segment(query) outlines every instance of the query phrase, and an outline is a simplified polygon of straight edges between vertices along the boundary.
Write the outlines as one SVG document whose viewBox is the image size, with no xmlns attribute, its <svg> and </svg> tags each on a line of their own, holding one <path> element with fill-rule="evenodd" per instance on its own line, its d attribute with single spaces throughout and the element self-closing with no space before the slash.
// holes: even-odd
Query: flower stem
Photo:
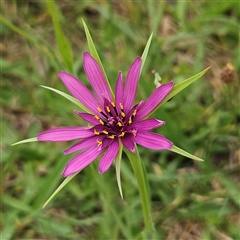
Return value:
<svg viewBox="0 0 240 240">
<path fill-rule="evenodd" d="M 154 227 L 151 216 L 151 207 L 149 191 L 147 181 L 145 169 L 143 165 L 138 151 L 137 146 L 135 146 L 136 150 L 135 154 L 125 148 L 125 151 L 130 161 L 134 171 L 135 177 L 136 175 L 139 190 L 141 199 L 143 215 L 145 227 L 143 234 L 148 238 L 146 239 L 151 239 L 152 234 L 154 231 Z"/>
</svg>

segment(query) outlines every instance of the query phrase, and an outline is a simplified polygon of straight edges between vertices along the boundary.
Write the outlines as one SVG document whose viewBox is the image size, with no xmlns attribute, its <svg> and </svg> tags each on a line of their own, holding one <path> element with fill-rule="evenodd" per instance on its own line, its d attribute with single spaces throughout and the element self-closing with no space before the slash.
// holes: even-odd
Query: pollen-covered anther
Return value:
<svg viewBox="0 0 240 240">
<path fill-rule="evenodd" d="M 97 107 L 97 109 L 106 119 L 107 117 L 107 115 L 102 111 L 100 107 Z M 96 116 L 98 115 L 94 115 Z M 95 117 L 95 118 L 96 118 L 97 117 Z M 97 118 L 97 120 L 98 120 L 98 119 Z"/>
<path fill-rule="evenodd" d="M 120 133 L 119 137 L 123 137 L 125 134 L 125 132 L 121 132 L 121 135 Z"/>
<path fill-rule="evenodd" d="M 129 125 L 132 124 L 132 118 L 130 116 L 128 123 Z"/>
<path fill-rule="evenodd" d="M 109 107 L 107 106 L 106 105 L 106 109 L 109 114 L 111 111 Z"/>
<path fill-rule="evenodd" d="M 101 118 L 99 121 L 101 125 L 104 125 L 105 124 Z"/>
<path fill-rule="evenodd" d="M 116 137 L 113 135 L 110 136 L 108 136 L 108 138 L 113 139 Z"/>
<path fill-rule="evenodd" d="M 135 109 L 132 115 L 135 117 L 137 112 L 137 110 Z"/>
<path fill-rule="evenodd" d="M 93 127 L 92 125 L 88 124 L 88 127 L 89 129 Z"/>
<path fill-rule="evenodd" d="M 102 141 L 98 140 L 97 139 L 98 146 L 101 146 L 102 145 Z"/>
<path fill-rule="evenodd" d="M 101 133 L 99 132 L 95 129 L 94 128 L 94 133 L 95 135 L 99 135 Z"/>
<path fill-rule="evenodd" d="M 104 130 L 101 132 L 107 135 L 109 134 L 109 132 L 105 130 Z"/>
<path fill-rule="evenodd" d="M 122 123 L 120 122 L 119 122 L 116 124 L 120 127 L 122 127 Z"/>
<path fill-rule="evenodd" d="M 121 111 L 122 109 L 123 111 L 123 104 L 121 103 L 119 103 Z"/>
<path fill-rule="evenodd" d="M 111 102 L 111 104 L 114 108 L 115 106 L 115 102 Z"/>
<path fill-rule="evenodd" d="M 124 117 L 125 117 L 125 113 L 121 111 L 121 116 Z"/>
<path fill-rule="evenodd" d="M 97 120 L 99 120 L 101 118 L 97 115 L 96 115 L 93 117 Z"/>
</svg>

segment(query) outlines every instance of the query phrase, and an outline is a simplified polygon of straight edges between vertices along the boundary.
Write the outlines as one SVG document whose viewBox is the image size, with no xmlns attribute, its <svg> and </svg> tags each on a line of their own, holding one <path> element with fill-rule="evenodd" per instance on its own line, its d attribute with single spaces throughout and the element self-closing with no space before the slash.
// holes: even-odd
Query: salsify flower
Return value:
<svg viewBox="0 0 240 240">
<path fill-rule="evenodd" d="M 140 102 L 134 106 L 134 101 L 139 80 L 141 65 L 141 58 L 137 57 L 130 67 L 124 83 L 122 73 L 118 74 L 115 90 L 115 96 L 112 95 L 110 88 L 98 63 L 87 51 L 83 55 L 83 66 L 87 77 L 92 87 L 94 94 L 79 80 L 67 72 L 61 71 L 59 77 L 73 96 L 79 100 L 89 110 L 89 114 L 85 112 L 73 111 L 79 116 L 87 122 L 86 126 L 58 127 L 43 132 L 37 135 L 38 141 L 50 142 L 65 141 L 80 139 L 81 140 L 62 152 L 65 154 L 82 151 L 68 162 L 62 174 L 65 178 L 66 177 L 80 171 L 101 155 L 102 155 L 99 164 L 99 173 L 103 173 L 108 170 L 115 158 L 120 148 L 120 144 L 131 151 L 135 152 L 135 143 L 150 149 L 161 150 L 168 150 L 172 148 L 173 144 L 163 136 L 159 134 L 149 131 L 155 128 L 162 126 L 165 122 L 154 118 L 147 118 L 157 107 L 165 97 L 169 94 L 173 87 L 173 81 L 162 85 L 153 91 L 147 100 Z"/>
</svg>

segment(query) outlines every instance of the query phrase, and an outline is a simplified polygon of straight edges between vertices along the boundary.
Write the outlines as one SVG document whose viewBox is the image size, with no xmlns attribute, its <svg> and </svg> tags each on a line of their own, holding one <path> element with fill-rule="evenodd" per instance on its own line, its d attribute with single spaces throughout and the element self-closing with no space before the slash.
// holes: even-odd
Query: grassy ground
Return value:
<svg viewBox="0 0 240 240">
<path fill-rule="evenodd" d="M 154 31 L 154 35 L 148 58 L 141 76 L 137 99 L 145 99 L 154 89 L 154 77 L 151 70 L 158 71 L 164 83 L 172 80 L 177 83 L 199 72 L 210 65 L 211 69 L 206 75 L 154 113 L 157 118 L 166 121 L 166 125 L 157 130 L 178 146 L 204 159 L 204 163 L 198 163 L 167 151 L 153 151 L 140 148 L 140 153 L 147 170 L 151 193 L 153 219 L 155 224 L 157 239 L 176 240 L 236 240 L 240 239 L 240 206 L 239 179 L 240 164 L 238 147 L 239 142 L 237 125 L 240 119 L 239 106 L 239 81 L 236 76 L 240 69 L 238 37 L 239 23 L 239 3 L 234 1 L 125 1 L 121 3 L 117 1 L 56 1 L 56 5 L 42 1 L 18 1 L 1 1 L 3 17 L 1 25 L 2 40 L 0 47 L 3 58 L 1 58 L 1 103 L 2 109 L 1 198 L 2 202 L 1 239 L 139 239 L 143 224 L 140 201 L 135 178 L 129 162 L 124 154 L 121 168 L 124 202 L 120 197 L 118 192 L 114 166 L 103 175 L 98 175 L 97 160 L 84 170 L 67 185 L 45 210 L 40 209 L 44 202 L 62 181 L 61 173 L 70 156 L 64 156 L 61 151 L 68 147 L 69 143 L 32 143 L 11 147 L 10 144 L 26 138 L 35 137 L 37 133 L 51 127 L 84 124 L 73 112 L 74 106 L 62 97 L 38 86 L 45 85 L 67 92 L 57 76 L 60 70 L 68 70 L 88 85 L 82 66 L 82 52 L 88 50 L 81 19 L 82 17 L 87 23 L 112 85 L 114 85 L 118 71 L 122 70 L 125 75 L 129 66 L 137 55 L 141 55 L 149 35 Z"/>
</svg>

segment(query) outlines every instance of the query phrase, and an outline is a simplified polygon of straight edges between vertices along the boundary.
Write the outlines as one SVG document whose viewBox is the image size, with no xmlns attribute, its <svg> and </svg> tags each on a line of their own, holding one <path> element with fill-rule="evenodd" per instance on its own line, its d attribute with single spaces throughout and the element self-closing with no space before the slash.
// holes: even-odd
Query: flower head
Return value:
<svg viewBox="0 0 240 240">
<path fill-rule="evenodd" d="M 121 143 L 126 148 L 133 152 L 135 151 L 135 144 L 141 145 L 147 148 L 159 150 L 168 150 L 172 148 L 173 144 L 163 136 L 149 131 L 163 125 L 163 121 L 153 118 L 146 118 L 171 91 L 174 83 L 170 82 L 162 85 L 155 90 L 146 101 L 141 101 L 134 106 L 134 102 L 141 68 L 141 58 L 137 57 L 130 67 L 124 84 L 121 71 L 118 75 L 115 90 L 115 98 L 111 93 L 109 86 L 99 65 L 95 59 L 86 51 L 83 55 L 84 60 L 83 64 L 85 72 L 94 92 L 94 94 L 83 84 L 77 79 L 67 72 L 61 71 L 59 77 L 71 93 L 77 99 L 88 108 L 90 113 L 80 112 L 76 110 L 74 112 L 92 126 L 85 127 L 60 127 L 51 129 L 43 132 L 37 135 L 38 141 L 68 141 L 78 139 L 82 139 L 64 151 L 65 154 L 82 151 L 68 162 L 62 174 L 65 178 L 83 169 L 99 156 L 102 155 L 99 165 L 99 172 L 103 173 L 108 170 L 115 158 L 119 150 Z"/>
</svg>

